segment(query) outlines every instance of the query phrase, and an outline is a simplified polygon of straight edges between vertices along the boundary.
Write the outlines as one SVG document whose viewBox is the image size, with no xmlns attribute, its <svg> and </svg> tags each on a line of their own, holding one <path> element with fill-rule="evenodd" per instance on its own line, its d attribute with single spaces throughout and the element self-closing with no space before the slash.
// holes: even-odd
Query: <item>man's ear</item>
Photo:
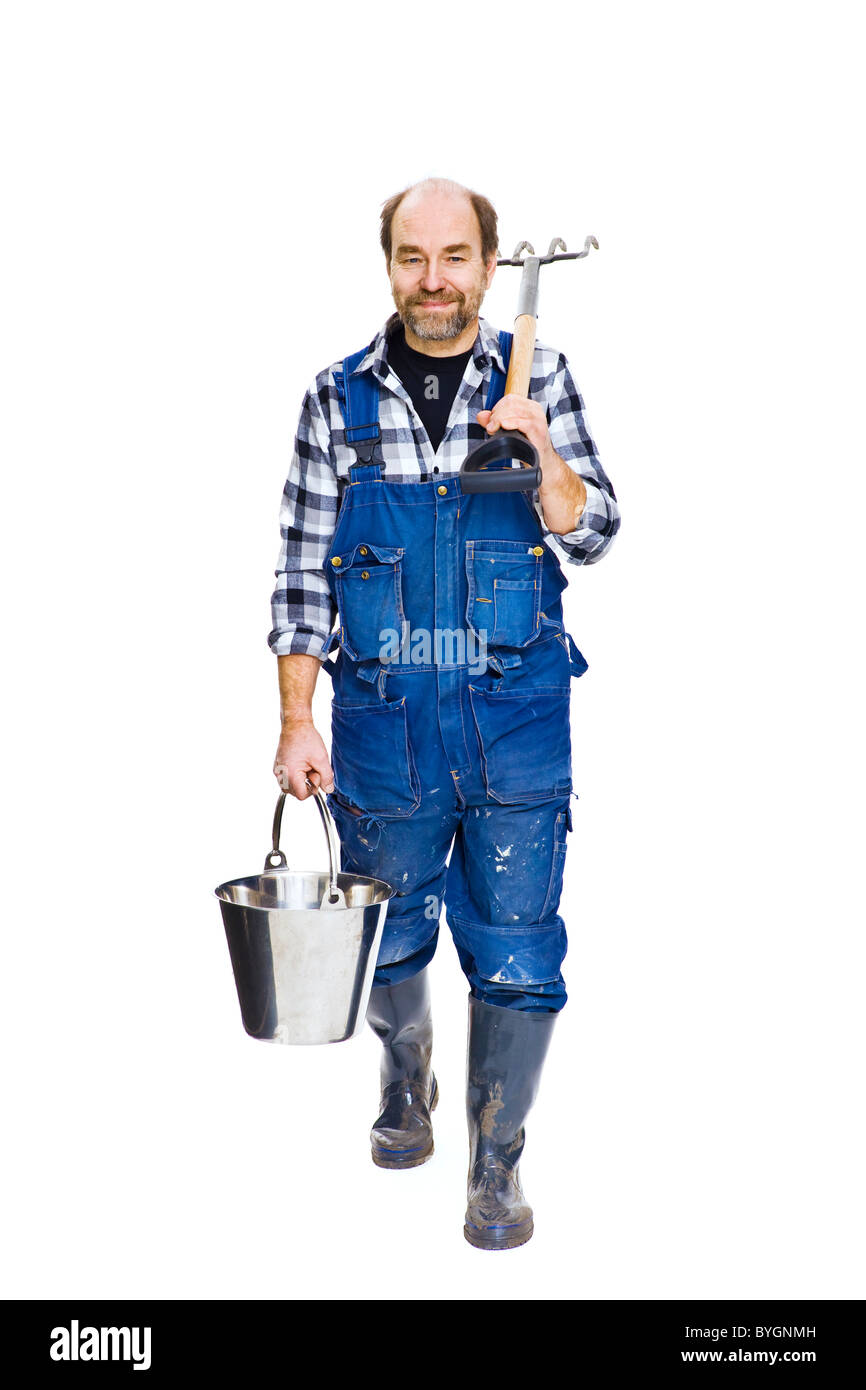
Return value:
<svg viewBox="0 0 866 1390">
<path fill-rule="evenodd" d="M 495 251 L 491 258 L 486 264 L 487 281 L 488 289 L 492 282 L 497 266 L 497 257 Z"/>
</svg>

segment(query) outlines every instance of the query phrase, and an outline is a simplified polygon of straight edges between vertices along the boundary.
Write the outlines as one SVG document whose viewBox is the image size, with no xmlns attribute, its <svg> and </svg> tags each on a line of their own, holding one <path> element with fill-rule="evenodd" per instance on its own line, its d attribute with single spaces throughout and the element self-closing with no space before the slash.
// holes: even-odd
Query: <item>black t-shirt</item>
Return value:
<svg viewBox="0 0 866 1390">
<path fill-rule="evenodd" d="M 405 388 L 425 428 L 435 453 L 444 436 L 453 403 L 473 349 L 453 356 L 433 356 L 416 351 L 406 344 L 404 326 L 399 323 L 388 339 L 387 355 L 389 364 Z"/>
</svg>

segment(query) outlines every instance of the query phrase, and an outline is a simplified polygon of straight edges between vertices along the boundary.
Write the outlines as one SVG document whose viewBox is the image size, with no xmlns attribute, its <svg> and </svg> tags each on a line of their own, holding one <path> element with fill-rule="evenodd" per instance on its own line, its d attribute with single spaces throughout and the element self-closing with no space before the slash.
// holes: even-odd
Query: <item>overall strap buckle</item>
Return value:
<svg viewBox="0 0 866 1390">
<path fill-rule="evenodd" d="M 352 465 L 351 472 L 356 468 L 371 465 L 376 447 L 381 441 L 381 432 L 378 423 L 370 425 L 347 428 L 344 432 L 344 442 L 353 448 L 359 460 L 359 464 Z"/>
<path fill-rule="evenodd" d="M 379 424 L 379 386 L 370 370 L 360 373 L 355 372 L 357 367 L 369 349 L 363 348 L 345 358 L 342 364 L 342 370 L 334 372 L 334 380 L 338 401 L 345 425 L 344 442 L 353 449 L 362 465 L 372 463 L 376 447 L 381 441 L 381 432 Z"/>
</svg>

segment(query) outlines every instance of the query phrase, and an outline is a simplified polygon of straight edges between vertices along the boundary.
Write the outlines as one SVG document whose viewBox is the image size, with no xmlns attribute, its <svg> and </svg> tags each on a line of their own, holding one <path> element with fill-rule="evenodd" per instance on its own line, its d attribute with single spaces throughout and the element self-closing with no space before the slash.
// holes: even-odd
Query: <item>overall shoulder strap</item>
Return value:
<svg viewBox="0 0 866 1390">
<path fill-rule="evenodd" d="M 379 386 L 371 371 L 353 375 L 351 374 L 370 348 L 366 347 L 343 359 L 342 370 L 333 373 L 339 403 L 345 426 L 345 442 L 354 449 L 361 463 L 371 463 L 374 450 L 381 437 L 379 425 Z"/>
<path fill-rule="evenodd" d="M 513 336 L 510 332 L 500 331 L 498 336 L 500 350 L 505 366 L 505 373 L 501 372 L 494 362 L 493 364 L 490 384 L 484 408 L 491 411 L 505 393 L 505 387 L 511 352 Z"/>
</svg>

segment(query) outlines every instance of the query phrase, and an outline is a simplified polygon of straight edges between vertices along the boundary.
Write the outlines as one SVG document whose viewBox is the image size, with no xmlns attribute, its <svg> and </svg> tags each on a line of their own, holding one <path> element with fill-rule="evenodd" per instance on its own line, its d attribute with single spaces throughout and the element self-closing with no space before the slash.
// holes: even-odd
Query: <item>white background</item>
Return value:
<svg viewBox="0 0 866 1390">
<path fill-rule="evenodd" d="M 852 4 L 757 3 L 334 9 L 263 3 L 30 3 L 6 4 L 2 24 L 4 595 L 3 1294 L 7 1297 L 446 1299 L 862 1298 L 862 525 L 862 78 Z M 378 238 L 378 209 L 389 194 L 429 173 L 453 177 L 489 195 L 498 207 L 503 255 L 520 239 L 601 243 L 588 259 L 543 272 L 538 338 L 567 352 L 624 515 L 621 533 L 600 565 L 568 569 L 567 618 L 591 669 L 573 688 L 576 812 L 562 903 L 572 942 L 565 969 L 570 991 L 529 1128 L 522 1178 L 537 1217 L 534 1241 L 509 1255 L 486 1256 L 463 1241 L 465 985 L 445 925 L 433 971 L 440 1091 L 434 1161 L 406 1174 L 374 1169 L 367 1140 L 378 1102 L 376 1039 L 317 1049 L 266 1047 L 243 1034 L 214 885 L 261 868 L 277 790 L 271 771 L 278 731 L 275 660 L 266 647 L 281 495 L 302 393 L 320 367 L 369 341 L 392 308 Z M 325 856 L 314 808 L 292 806 L 286 826 L 290 863 L 316 868 Z M 512 319 L 518 273 L 500 270 L 483 312 L 498 327 Z M 315 713 L 327 732 L 330 681 L 321 678 Z"/>
</svg>

